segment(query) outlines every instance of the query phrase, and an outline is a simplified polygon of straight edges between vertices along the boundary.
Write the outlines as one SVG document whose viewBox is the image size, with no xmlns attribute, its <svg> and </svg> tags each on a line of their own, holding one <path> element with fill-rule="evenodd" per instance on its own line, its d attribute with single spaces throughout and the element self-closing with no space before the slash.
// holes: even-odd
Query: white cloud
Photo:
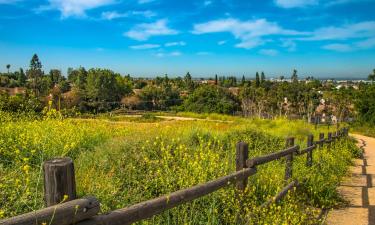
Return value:
<svg viewBox="0 0 375 225">
<path fill-rule="evenodd" d="M 130 15 L 127 13 L 119 13 L 115 11 L 110 11 L 106 12 L 103 12 L 102 14 L 102 18 L 106 20 L 111 20 L 121 18 L 127 17 Z"/>
<path fill-rule="evenodd" d="M 280 7 L 285 8 L 292 8 L 305 7 L 318 4 L 320 2 L 317 0 L 275 0 L 275 4 Z"/>
<path fill-rule="evenodd" d="M 157 14 L 155 12 L 148 10 L 144 11 L 132 11 L 131 13 L 134 15 L 138 15 L 148 18 L 155 17 Z"/>
<path fill-rule="evenodd" d="M 361 49 L 367 49 L 374 48 L 375 46 L 375 37 L 371 38 L 361 41 L 355 43 L 356 46 Z"/>
<path fill-rule="evenodd" d="M 49 0 L 49 5 L 41 6 L 36 10 L 38 11 L 53 10 L 58 10 L 60 11 L 63 18 L 66 18 L 71 16 L 82 17 L 86 16 L 86 11 L 92 9 L 116 3 L 116 1 L 114 0 Z"/>
<path fill-rule="evenodd" d="M 348 24 L 340 27 L 333 27 L 335 26 L 321 28 L 314 31 L 311 36 L 297 39 L 300 40 L 313 41 L 324 40 L 345 40 L 353 38 L 361 38 L 374 37 L 375 35 L 375 21 L 364 21 L 366 22 L 361 22 L 352 24 Z"/>
<path fill-rule="evenodd" d="M 168 55 L 173 56 L 178 56 L 182 55 L 182 53 L 177 51 L 173 51 L 175 52 L 172 52 Z"/>
<path fill-rule="evenodd" d="M 215 20 L 204 23 L 199 24 L 195 24 L 193 32 L 195 34 L 201 34 L 223 32 L 228 32 L 232 34 L 235 38 L 240 40 L 241 42 L 236 45 L 236 47 L 241 48 L 249 49 L 263 44 L 268 41 L 261 37 L 273 35 L 296 36 L 304 35 L 308 34 L 308 33 L 285 29 L 279 26 L 277 23 L 269 22 L 265 19 L 261 19 L 245 21 L 241 21 L 233 18 L 229 18 L 227 19 L 223 19 Z"/>
<path fill-rule="evenodd" d="M 156 13 L 153 12 L 149 10 L 145 10 L 147 11 L 132 11 L 121 13 L 120 13 L 116 11 L 107 11 L 102 13 L 102 19 L 109 20 L 117 19 L 122 18 L 128 17 L 132 15 L 137 16 L 137 15 L 142 16 L 148 18 L 150 18 L 156 16 Z"/>
<path fill-rule="evenodd" d="M 270 56 L 274 56 L 278 55 L 279 52 L 277 50 L 273 49 L 261 49 L 259 52 L 260 54 Z"/>
<path fill-rule="evenodd" d="M 167 56 L 171 57 L 175 57 L 183 55 L 182 54 L 182 53 L 178 51 L 173 51 L 175 52 L 166 53 L 160 52 L 155 54 L 155 56 L 160 58 L 165 57 L 169 57 Z"/>
<path fill-rule="evenodd" d="M 181 41 L 178 42 L 169 42 L 165 44 L 165 47 L 182 46 L 185 46 L 187 44 L 185 42 Z"/>
<path fill-rule="evenodd" d="M 329 44 L 322 47 L 324 49 L 333 51 L 342 52 L 349 52 L 354 50 L 350 45 L 346 44 L 343 44 L 335 43 L 333 44 Z"/>
<path fill-rule="evenodd" d="M 208 0 L 204 1 L 203 5 L 206 6 L 208 6 L 212 4 L 212 2 L 213 1 Z"/>
<path fill-rule="evenodd" d="M 139 24 L 137 25 L 127 32 L 124 33 L 124 36 L 126 36 L 132 39 L 140 41 L 144 41 L 148 39 L 153 36 L 172 35 L 178 34 L 178 31 L 175 30 L 168 27 L 167 24 L 168 21 L 166 19 L 162 19 L 152 23 L 145 23 Z"/>
<path fill-rule="evenodd" d="M 142 50 L 151 49 L 158 48 L 161 46 L 157 44 L 144 44 L 142 45 L 138 45 L 130 46 L 131 49 L 138 50 Z"/>
<path fill-rule="evenodd" d="M 218 41 L 217 45 L 218 44 L 219 45 L 223 45 L 227 43 L 227 41 L 225 40 L 221 40 L 223 41 Z"/>
<path fill-rule="evenodd" d="M 287 50 L 291 52 L 295 51 L 297 46 L 295 42 L 293 40 L 289 39 L 281 39 L 282 45 L 281 43 L 281 47 L 283 47 L 287 49 Z"/>
</svg>

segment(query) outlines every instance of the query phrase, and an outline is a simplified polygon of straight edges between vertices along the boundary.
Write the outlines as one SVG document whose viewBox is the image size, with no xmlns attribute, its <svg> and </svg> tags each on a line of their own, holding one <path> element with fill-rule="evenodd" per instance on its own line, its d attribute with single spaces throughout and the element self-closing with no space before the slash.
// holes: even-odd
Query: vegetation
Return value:
<svg viewBox="0 0 375 225">
<path fill-rule="evenodd" d="M 8 217 L 38 209 L 43 207 L 41 165 L 44 160 L 60 156 L 69 156 L 75 160 L 78 196 L 93 195 L 98 197 L 102 203 L 103 212 L 123 207 L 229 174 L 235 170 L 235 144 L 241 140 L 248 142 L 251 157 L 283 149 L 285 136 L 296 136 L 298 143 L 305 143 L 306 134 L 313 132 L 316 139 L 318 132 L 327 132 L 327 127 L 316 129 L 302 121 L 243 119 L 228 116 L 221 118 L 225 122 L 209 121 L 170 121 L 151 123 L 119 122 L 96 119 L 51 119 L 56 111 L 52 111 L 43 119 L 39 120 L 24 118 L 19 121 L 12 118 L 13 114 L 1 112 L 2 124 L 0 128 L 0 185 L 0 194 L 3 200 L 0 204 L 0 217 Z M 144 221 L 139 224 L 235 224 L 238 215 L 253 215 L 250 220 L 251 224 L 284 224 L 316 223 L 317 207 L 331 207 L 340 203 L 336 188 L 341 178 L 345 175 L 352 158 L 358 153 L 352 141 L 342 140 L 330 150 L 325 148 L 314 153 L 314 161 L 325 162 L 310 168 L 305 168 L 305 157 L 296 157 L 294 177 L 301 181 L 307 177 L 300 190 L 295 194 L 291 194 L 279 204 L 274 204 L 267 210 L 260 210 L 259 206 L 278 192 L 283 187 L 284 161 L 279 161 L 259 167 L 259 173 L 250 178 L 248 188 L 244 195 L 244 202 L 239 202 L 233 187 L 227 188 Z M 245 206 L 245 212 L 240 212 L 239 205 Z M 144 119 L 149 120 L 154 116 L 146 115 Z"/>
</svg>

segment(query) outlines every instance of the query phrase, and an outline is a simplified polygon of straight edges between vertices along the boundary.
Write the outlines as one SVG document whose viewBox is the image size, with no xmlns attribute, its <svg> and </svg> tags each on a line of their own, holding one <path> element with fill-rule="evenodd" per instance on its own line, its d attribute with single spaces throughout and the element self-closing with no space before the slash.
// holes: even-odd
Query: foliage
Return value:
<svg viewBox="0 0 375 225">
<path fill-rule="evenodd" d="M 366 123 L 373 125 L 375 124 L 375 85 L 367 85 L 369 86 L 364 86 L 358 94 L 356 98 L 356 102 L 355 102 L 358 112 L 360 120 Z"/>
<path fill-rule="evenodd" d="M 67 156 L 74 158 L 76 169 L 77 190 L 79 196 L 92 195 L 99 197 L 104 212 L 120 208 L 201 183 L 229 174 L 235 170 L 235 144 L 241 140 L 249 143 L 250 157 L 257 156 L 283 149 L 284 145 L 284 137 L 295 134 L 298 143 L 304 142 L 307 134 L 312 132 L 316 135 L 324 130 L 313 130 L 313 126 L 300 121 L 276 120 L 251 120 L 228 117 L 226 122 L 210 121 L 168 121 L 160 123 L 127 123 L 113 121 L 72 119 L 59 120 L 47 118 L 43 120 L 15 121 L 4 122 L 0 128 L 0 194 L 4 200 L 0 202 L 0 215 L 6 217 L 38 209 L 43 207 L 41 167 L 43 161 L 54 157 Z M 294 165 L 295 177 L 302 181 L 303 176 L 309 178 L 303 185 L 304 191 L 292 194 L 279 204 L 274 204 L 267 210 L 260 210 L 260 204 L 274 196 L 284 186 L 283 175 L 285 166 L 283 160 L 259 167 L 257 175 L 250 178 L 248 188 L 242 197 L 243 201 L 238 201 L 238 194 L 232 186 L 191 202 L 139 223 L 147 224 L 236 224 L 239 215 L 248 215 L 252 224 L 312 224 L 317 222 L 314 218 L 316 211 L 313 207 L 330 207 L 338 204 L 338 197 L 335 188 L 351 162 L 355 149 L 351 141 L 343 140 L 329 150 L 323 149 L 314 153 L 314 162 L 323 159 L 322 167 L 305 168 L 305 157 L 297 157 Z M 153 119 L 148 114 L 145 119 Z M 244 211 L 240 211 L 240 206 L 244 206 Z"/>
<path fill-rule="evenodd" d="M 184 102 L 183 106 L 184 110 L 193 112 L 204 113 L 219 113 L 230 114 L 234 112 L 238 109 L 238 103 L 235 97 L 231 93 L 224 89 L 216 86 L 206 85 L 207 86 L 202 86 L 196 89 L 188 97 Z"/>
</svg>

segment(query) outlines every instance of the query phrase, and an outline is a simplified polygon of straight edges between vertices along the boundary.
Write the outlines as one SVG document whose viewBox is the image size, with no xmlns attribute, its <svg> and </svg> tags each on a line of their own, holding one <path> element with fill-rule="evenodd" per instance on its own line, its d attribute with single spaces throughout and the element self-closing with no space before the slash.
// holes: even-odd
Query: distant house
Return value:
<svg viewBox="0 0 375 225">
<path fill-rule="evenodd" d="M 19 95 L 20 94 L 22 95 L 26 93 L 26 88 L 21 87 L 9 88 L 4 87 L 0 87 L 0 92 L 5 93 L 6 93 L 11 96 Z"/>
</svg>

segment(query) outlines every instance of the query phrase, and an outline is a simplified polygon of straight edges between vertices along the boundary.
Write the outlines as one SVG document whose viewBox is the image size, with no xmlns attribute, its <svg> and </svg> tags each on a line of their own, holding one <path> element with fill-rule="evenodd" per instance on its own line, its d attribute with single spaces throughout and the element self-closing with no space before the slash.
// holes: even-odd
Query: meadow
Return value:
<svg viewBox="0 0 375 225">
<path fill-rule="evenodd" d="M 113 118 L 82 119 L 74 118 L 61 119 L 57 118 L 33 118 L 0 112 L 0 219 L 43 208 L 43 189 L 41 165 L 43 161 L 54 157 L 67 156 L 72 157 L 75 163 L 78 196 L 94 195 L 101 201 L 102 212 L 117 209 L 223 176 L 235 171 L 235 146 L 238 141 L 248 142 L 250 157 L 257 156 L 284 149 L 286 137 L 295 136 L 298 144 L 305 146 L 307 134 L 313 133 L 316 141 L 319 132 L 328 132 L 327 127 L 319 127 L 316 131 L 313 126 L 302 121 L 245 119 L 227 116 L 223 117 L 213 115 L 209 117 L 222 121 L 207 121 L 203 120 L 191 121 L 160 120 L 150 116 L 141 119 Z M 260 205 L 273 196 L 285 185 L 284 178 L 285 162 L 280 160 L 259 167 L 257 174 L 249 179 L 248 186 L 241 199 L 233 187 L 226 188 L 192 202 L 167 211 L 139 224 L 235 224 L 240 216 L 246 215 L 246 220 L 251 224 L 316 224 L 320 208 L 331 208 L 343 203 L 335 188 L 346 173 L 354 158 L 360 154 L 353 141 L 348 139 L 339 141 L 330 148 L 326 147 L 314 152 L 314 166 L 310 168 L 305 167 L 306 157 L 295 157 L 293 177 L 304 181 L 299 189 L 289 195 L 280 203 L 271 205 L 268 209 L 260 209 Z M 245 211 L 239 210 L 242 205 Z"/>
</svg>

